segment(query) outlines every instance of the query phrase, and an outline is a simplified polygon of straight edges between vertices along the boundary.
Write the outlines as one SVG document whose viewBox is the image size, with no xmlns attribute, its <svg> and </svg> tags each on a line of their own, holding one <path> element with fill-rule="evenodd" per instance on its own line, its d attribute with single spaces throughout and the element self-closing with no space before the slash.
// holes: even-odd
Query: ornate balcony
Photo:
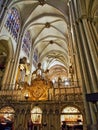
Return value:
<svg viewBox="0 0 98 130">
<path fill-rule="evenodd" d="M 44 86 L 44 90 L 40 91 L 42 90 L 36 87 L 38 89 L 34 89 L 37 91 L 33 91 L 32 87 L 33 88 L 35 87 L 29 86 L 28 89 L 26 88 L 19 90 L 1 90 L 0 93 L 0 101 L 3 102 L 10 101 L 8 102 L 14 101 L 12 102 L 16 101 L 14 102 L 21 101 L 26 101 L 30 102 L 37 101 L 53 101 L 60 102 L 58 101 L 63 102 L 73 102 L 71 101 L 78 102 L 82 102 L 82 91 L 80 87 L 76 85 L 68 86 L 66 87 L 62 82 L 60 86 L 58 87 L 54 87 L 55 86 L 57 86 L 57 83 L 55 83 L 52 85 L 54 86 L 49 88 L 45 88 L 45 86 Z M 35 98 L 34 99 L 34 95 L 36 97 L 36 93 L 37 94 L 40 93 L 40 98 Z M 28 98 L 25 97 L 28 95 Z M 77 84 L 76 81 L 75 84 Z M 40 86 L 39 83 L 38 85 Z M 42 86 L 42 83 L 41 84 Z M 45 94 L 47 95 L 44 95 Z M 45 98 L 42 98 L 43 97 Z"/>
</svg>

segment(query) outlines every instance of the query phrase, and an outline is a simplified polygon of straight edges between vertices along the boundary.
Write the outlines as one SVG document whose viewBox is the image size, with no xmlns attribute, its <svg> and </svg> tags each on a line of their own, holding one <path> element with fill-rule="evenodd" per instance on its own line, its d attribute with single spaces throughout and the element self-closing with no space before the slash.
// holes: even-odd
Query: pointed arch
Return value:
<svg viewBox="0 0 98 130">
<path fill-rule="evenodd" d="M 69 126 L 73 126 L 74 127 L 76 125 L 81 125 L 82 128 L 83 126 L 82 127 L 83 123 L 83 116 L 80 110 L 75 106 L 67 106 L 63 108 L 61 114 L 61 125 L 63 122 L 67 122 L 65 123 Z"/>
<path fill-rule="evenodd" d="M 11 39 L 7 36 L 2 35 L 1 37 L 0 35 L 0 60 L 1 58 L 0 63 L 1 68 L 0 69 L 0 75 L 1 73 L 0 77 L 1 83 L 1 88 L 0 89 L 4 89 L 5 88 L 5 84 L 7 84 L 8 75 L 10 75 L 11 67 L 11 63 L 13 60 L 14 52 L 13 45 Z"/>
<path fill-rule="evenodd" d="M 32 122 L 36 124 L 36 123 L 41 124 L 42 116 L 42 111 L 40 107 L 36 106 L 31 110 L 31 118 Z"/>
<path fill-rule="evenodd" d="M 0 111 L 0 129 L 4 123 L 5 125 L 5 129 L 7 126 L 12 127 L 14 122 L 15 111 L 12 107 L 8 106 L 5 106 L 1 108 Z"/>
</svg>

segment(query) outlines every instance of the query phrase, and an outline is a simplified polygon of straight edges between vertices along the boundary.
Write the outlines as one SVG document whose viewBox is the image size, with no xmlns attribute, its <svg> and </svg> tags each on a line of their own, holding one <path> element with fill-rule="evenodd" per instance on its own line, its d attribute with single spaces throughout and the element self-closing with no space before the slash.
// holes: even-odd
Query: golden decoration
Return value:
<svg viewBox="0 0 98 130">
<path fill-rule="evenodd" d="M 40 78 L 38 78 L 36 79 L 31 82 L 31 85 L 29 85 L 26 83 L 25 83 L 23 91 L 24 91 L 25 94 L 26 92 L 29 93 L 29 96 L 28 100 L 48 100 L 48 89 L 49 89 L 51 85 L 49 81 L 46 81 Z"/>
</svg>

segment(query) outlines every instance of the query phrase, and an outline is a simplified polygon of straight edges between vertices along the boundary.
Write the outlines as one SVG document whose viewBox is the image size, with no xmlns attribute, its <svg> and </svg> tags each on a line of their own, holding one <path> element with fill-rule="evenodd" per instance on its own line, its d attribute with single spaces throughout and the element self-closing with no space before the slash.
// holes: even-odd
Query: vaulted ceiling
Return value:
<svg viewBox="0 0 98 130">
<path fill-rule="evenodd" d="M 68 49 L 68 32 L 67 28 L 68 16 L 68 9 L 67 2 L 63 0 L 60 1 L 56 0 L 46 0 L 48 1 L 40 0 L 28 0 L 30 1 L 22 0 L 12 5 L 15 6 L 16 6 L 20 12 L 22 22 L 25 27 L 26 30 L 29 30 L 32 38 L 32 52 L 35 48 L 36 49 L 38 50 L 39 60 L 42 64 L 43 69 L 50 69 L 51 71 L 51 77 L 54 72 L 55 74 L 57 77 L 62 74 L 59 74 L 62 72 L 64 73 L 62 73 L 63 76 L 67 76 L 67 72 L 69 64 Z"/>
<path fill-rule="evenodd" d="M 15 5 L 20 12 L 22 23 L 24 28 L 25 29 L 21 31 L 29 30 L 32 38 L 32 50 L 37 49 L 38 51 L 39 58 L 39 62 L 41 62 L 44 69 L 50 69 L 52 74 L 53 75 L 57 76 L 59 75 L 63 76 L 67 76 L 67 72 L 69 65 L 69 55 L 68 48 L 69 50 L 68 29 L 69 20 L 68 7 L 68 0 L 20 0 L 16 0 L 13 4 L 14 7 Z M 93 3 L 92 0 L 87 0 L 86 2 L 84 1 L 87 10 L 94 10 L 96 5 L 96 2 L 98 6 L 98 4 L 97 0 L 93 0 L 95 1 Z M 97 11 L 94 12 L 95 21 L 98 21 L 98 8 Z M 93 4 L 93 6 L 90 5 L 91 1 Z"/>
</svg>

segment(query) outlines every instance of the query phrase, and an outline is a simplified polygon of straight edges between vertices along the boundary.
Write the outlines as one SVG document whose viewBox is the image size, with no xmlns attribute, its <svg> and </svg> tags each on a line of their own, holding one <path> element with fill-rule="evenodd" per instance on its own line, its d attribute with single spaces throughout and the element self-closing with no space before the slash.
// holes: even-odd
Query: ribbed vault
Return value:
<svg viewBox="0 0 98 130">
<path fill-rule="evenodd" d="M 29 29 L 32 40 L 32 56 L 35 49 L 38 50 L 39 62 L 43 63 L 42 64 L 43 69 L 52 69 L 51 73 L 52 72 L 58 75 L 58 71 L 59 71 L 59 75 L 63 76 L 62 72 L 64 72 L 66 76 L 66 71 L 68 74 L 69 63 L 70 65 L 69 52 L 69 44 L 68 33 L 69 19 L 68 0 L 59 0 L 61 1 L 55 0 L 16 0 L 16 2 L 13 2 L 9 5 L 11 6 L 15 6 L 19 11 L 21 16 L 21 20 L 22 28 L 21 27 L 22 32 L 24 32 Z M 88 16 L 86 17 L 90 17 L 94 18 L 95 23 L 97 28 L 98 28 L 98 11 L 97 6 L 98 8 L 98 4 L 97 0 L 94 0 L 94 1 L 90 0 L 86 1 L 79 0 L 77 3 L 79 9 L 79 4 L 81 4 L 80 14 L 83 15 L 87 14 Z M 91 6 L 91 1 L 93 2 Z M 90 13 L 93 12 L 93 14 Z M 54 71 L 53 69 L 54 67 Z"/>
</svg>

